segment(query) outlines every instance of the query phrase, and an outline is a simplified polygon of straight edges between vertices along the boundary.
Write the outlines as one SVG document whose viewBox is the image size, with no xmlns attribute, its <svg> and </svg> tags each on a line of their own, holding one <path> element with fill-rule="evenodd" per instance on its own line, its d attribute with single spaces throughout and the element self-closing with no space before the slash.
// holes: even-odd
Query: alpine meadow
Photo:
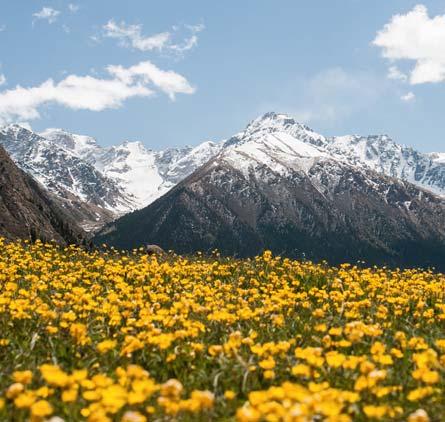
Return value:
<svg viewBox="0 0 445 422">
<path fill-rule="evenodd" d="M 52 244 L 18 242 L 1 245 L 0 272 L 2 287 L 0 298 L 2 390 L 0 417 L 4 419 L 41 421 L 56 415 L 64 420 L 121 421 L 173 420 L 304 421 L 316 420 L 337 421 L 395 420 L 424 421 L 431 415 L 440 415 L 445 405 L 445 337 L 443 329 L 445 318 L 445 277 L 430 271 L 411 270 L 363 269 L 347 264 L 337 268 L 273 256 L 269 251 L 253 259 L 239 260 L 217 257 L 171 257 L 167 259 L 149 258 L 143 250 L 121 253 L 114 250 L 90 253 L 75 247 L 61 248 Z"/>
</svg>

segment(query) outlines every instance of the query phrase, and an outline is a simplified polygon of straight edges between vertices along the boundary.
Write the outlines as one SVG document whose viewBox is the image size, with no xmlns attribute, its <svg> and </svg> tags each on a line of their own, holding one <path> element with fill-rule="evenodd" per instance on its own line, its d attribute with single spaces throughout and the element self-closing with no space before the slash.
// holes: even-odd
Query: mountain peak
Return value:
<svg viewBox="0 0 445 422">
<path fill-rule="evenodd" d="M 144 145 L 141 141 L 134 141 L 124 140 L 121 145 L 126 148 L 131 149 L 137 149 L 144 150 L 146 149 Z"/>
<path fill-rule="evenodd" d="M 97 150 L 100 148 L 95 138 L 88 136 L 71 133 L 63 129 L 57 128 L 49 128 L 44 131 L 38 134 L 42 137 L 60 146 L 73 152 L 78 154 L 85 155 L 89 152 Z"/>
<path fill-rule="evenodd" d="M 271 111 L 267 112 L 253 120 L 248 124 L 247 129 L 251 128 L 254 129 L 263 127 L 280 126 L 291 125 L 298 124 L 295 119 L 290 116 L 286 114 L 278 113 Z"/>
<path fill-rule="evenodd" d="M 243 135 L 253 135 L 257 133 L 262 133 L 285 132 L 295 137 L 305 139 L 310 138 L 317 142 L 324 141 L 324 137 L 316 132 L 306 125 L 297 121 L 295 118 L 287 114 L 281 113 L 277 113 L 272 111 L 264 114 L 250 122 L 246 128 Z"/>
<path fill-rule="evenodd" d="M 7 134 L 12 135 L 16 137 L 19 133 L 27 133 L 31 132 L 29 129 L 19 124 L 15 123 L 0 127 L 0 132 Z"/>
</svg>

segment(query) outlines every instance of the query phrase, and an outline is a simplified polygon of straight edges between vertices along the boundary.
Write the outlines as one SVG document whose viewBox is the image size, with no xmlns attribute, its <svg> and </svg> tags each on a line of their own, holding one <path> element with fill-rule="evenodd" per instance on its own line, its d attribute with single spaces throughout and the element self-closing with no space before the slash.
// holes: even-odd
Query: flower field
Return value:
<svg viewBox="0 0 445 422">
<path fill-rule="evenodd" d="M 336 268 L 274 257 L 268 252 L 252 260 L 193 257 L 150 258 L 141 252 L 121 253 L 111 250 L 90 253 L 74 247 L 62 249 L 50 244 L 7 243 L 0 239 L 0 421 L 7 421 L 190 421 L 349 421 L 390 420 L 416 422 L 445 420 L 445 276 L 430 271 L 374 269 L 361 269 L 347 264 Z"/>
</svg>

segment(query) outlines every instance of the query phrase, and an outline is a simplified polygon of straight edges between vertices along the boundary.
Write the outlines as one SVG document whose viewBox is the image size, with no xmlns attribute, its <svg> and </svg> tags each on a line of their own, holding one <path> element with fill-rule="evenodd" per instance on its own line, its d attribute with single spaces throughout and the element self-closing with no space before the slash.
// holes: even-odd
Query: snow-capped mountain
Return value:
<svg viewBox="0 0 445 422">
<path fill-rule="evenodd" d="M 136 199 L 137 209 L 148 205 L 171 189 L 177 183 L 182 180 L 218 153 L 218 146 L 209 142 L 204 143 L 195 148 L 186 147 L 182 148 L 172 148 L 161 151 L 155 151 L 145 148 L 141 142 L 131 142 L 125 141 L 123 144 L 106 149 L 96 157 L 96 168 L 100 169 L 106 176 L 115 181 Z"/>
<path fill-rule="evenodd" d="M 165 193 L 181 180 L 186 177 L 218 153 L 221 146 L 208 141 L 196 147 L 171 148 L 161 151 L 148 150 L 141 142 L 124 142 L 119 146 L 101 147 L 94 138 L 88 136 L 73 134 L 60 129 L 48 129 L 38 134 L 17 125 L 10 125 L 0 129 L 0 142 L 17 164 L 53 193 L 66 199 L 66 207 L 74 206 L 81 225 L 88 230 L 94 230 L 114 218 L 133 210 L 146 206 Z"/>
<path fill-rule="evenodd" d="M 101 148 L 93 137 L 75 134 L 67 132 L 61 129 L 49 128 L 39 134 L 42 137 L 70 151 L 89 162 L 94 162 L 94 155 L 100 154 Z"/>
<path fill-rule="evenodd" d="M 336 160 L 356 166 L 369 168 L 385 175 L 407 181 L 440 195 L 445 195 L 445 153 L 422 153 L 412 148 L 398 144 L 386 135 L 359 136 L 355 135 L 328 137 L 318 134 L 308 127 L 297 122 L 291 117 L 284 114 L 268 113 L 251 122 L 245 130 L 226 142 L 227 145 L 256 141 L 261 144 L 266 139 L 286 140 L 291 146 L 293 153 L 304 152 L 304 144 L 309 145 L 315 148 L 314 154 L 329 156 Z"/>
<path fill-rule="evenodd" d="M 94 166 L 96 170 L 112 181 L 131 197 L 131 203 L 124 211 L 129 211 L 146 206 L 164 194 L 176 184 L 182 180 L 218 153 L 222 146 L 211 142 L 204 142 L 196 147 L 170 148 L 159 151 L 148 149 L 140 142 L 136 141 L 132 142 L 126 141 L 119 145 L 105 148 L 99 146 L 94 138 L 69 133 L 60 129 L 49 129 L 39 134 L 43 137 L 70 151 L 78 157 Z"/>
<path fill-rule="evenodd" d="M 105 242 L 120 248 L 134 248 L 146 243 L 154 243 L 181 253 L 218 249 L 226 255 L 253 256 L 266 248 L 287 256 L 326 259 L 334 263 L 364 260 L 371 264 L 414 265 L 433 265 L 445 270 L 445 199 L 411 183 L 393 176 L 406 175 L 411 166 L 409 155 L 395 156 L 394 147 L 388 137 L 357 142 L 352 138 L 325 138 L 284 115 L 269 114 L 254 121 L 242 132 L 226 141 L 217 155 L 160 198 L 145 208 L 125 216 L 106 226 L 94 239 L 99 243 Z M 370 154 L 377 147 L 381 157 Z M 398 165 L 389 166 L 392 161 Z"/>
</svg>

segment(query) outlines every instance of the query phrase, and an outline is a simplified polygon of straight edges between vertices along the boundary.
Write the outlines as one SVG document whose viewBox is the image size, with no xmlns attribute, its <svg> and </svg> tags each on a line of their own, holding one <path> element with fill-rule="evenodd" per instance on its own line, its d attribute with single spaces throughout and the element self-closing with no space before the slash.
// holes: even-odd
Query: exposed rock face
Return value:
<svg viewBox="0 0 445 422">
<path fill-rule="evenodd" d="M 62 244 L 80 243 L 84 241 L 86 233 L 66 214 L 57 198 L 48 192 L 37 182 L 17 167 L 0 145 L 0 236 L 10 239 L 20 238 L 33 240 L 40 239 L 44 241 L 54 240 Z"/>
<path fill-rule="evenodd" d="M 148 207 L 125 216 L 116 221 L 95 239 L 122 248 L 132 248 L 151 242 L 180 253 L 218 249 L 223 253 L 245 257 L 254 255 L 267 248 L 290 257 L 305 257 L 318 260 L 325 259 L 333 263 L 365 261 L 369 264 L 385 264 L 407 266 L 435 266 L 445 271 L 445 203 L 443 199 L 410 183 L 383 175 L 367 166 L 354 165 L 343 159 L 337 159 L 316 144 L 317 139 L 308 128 L 301 126 L 308 138 L 302 140 L 283 132 L 267 131 L 259 137 L 250 129 L 226 142 L 224 149 L 219 155 Z M 321 144 L 326 138 L 318 137 Z"/>
</svg>

